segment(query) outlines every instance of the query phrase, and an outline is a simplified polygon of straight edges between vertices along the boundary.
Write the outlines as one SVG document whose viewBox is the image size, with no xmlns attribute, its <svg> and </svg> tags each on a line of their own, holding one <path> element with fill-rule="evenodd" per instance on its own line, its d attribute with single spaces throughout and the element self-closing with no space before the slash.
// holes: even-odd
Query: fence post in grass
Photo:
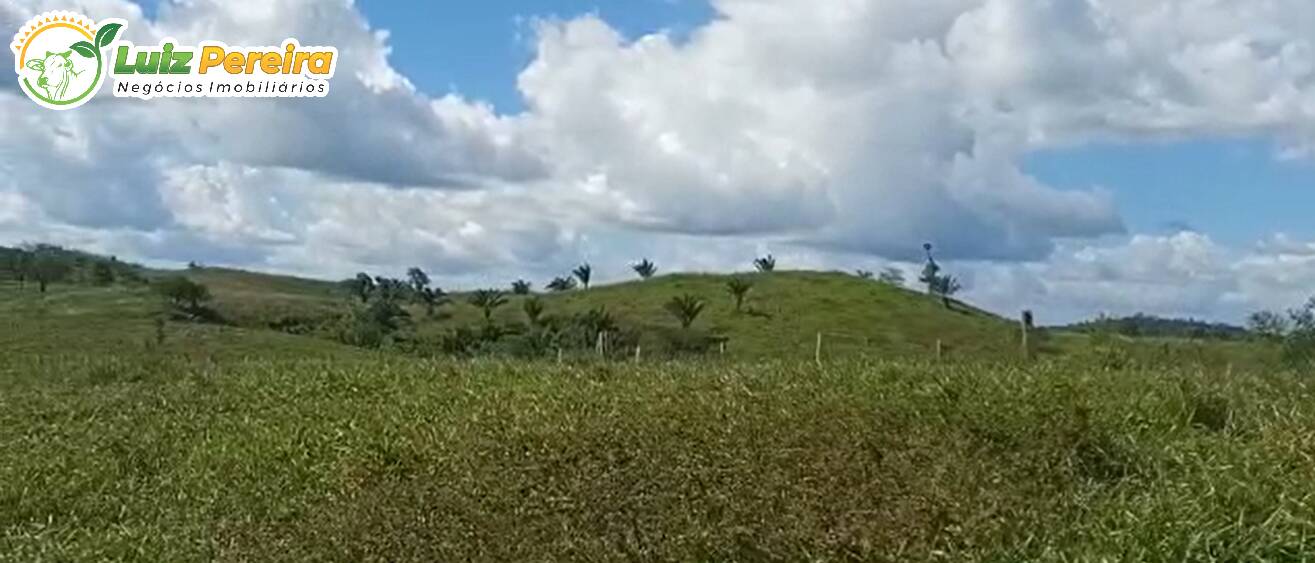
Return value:
<svg viewBox="0 0 1315 563">
<path fill-rule="evenodd" d="M 641 361 L 642 349 L 642 345 L 636 345 L 634 356 L 634 360 L 637 364 Z"/>
<path fill-rule="evenodd" d="M 942 361 L 943 357 L 943 343 L 941 339 L 937 339 L 935 346 L 935 357 L 937 362 Z"/>
<path fill-rule="evenodd" d="M 719 354 L 724 356 L 725 355 L 726 347 L 726 343 L 724 340 L 719 342 Z"/>
<path fill-rule="evenodd" d="M 818 332 L 816 337 L 815 356 L 815 363 L 820 367 L 822 363 L 822 349 L 823 337 L 822 332 Z"/>
<path fill-rule="evenodd" d="M 596 352 L 600 357 L 604 355 L 604 344 L 605 332 L 600 331 L 597 336 L 596 343 Z"/>
<path fill-rule="evenodd" d="M 557 350 L 557 362 L 558 364 L 562 363 L 563 359 L 563 353 L 562 348 L 558 347 Z"/>
<path fill-rule="evenodd" d="M 1030 344 L 1030 332 L 1034 325 L 1034 320 L 1032 311 L 1028 310 L 1023 310 L 1020 321 L 1021 331 L 1022 354 L 1025 361 L 1030 361 L 1032 356 L 1032 350 Z"/>
</svg>

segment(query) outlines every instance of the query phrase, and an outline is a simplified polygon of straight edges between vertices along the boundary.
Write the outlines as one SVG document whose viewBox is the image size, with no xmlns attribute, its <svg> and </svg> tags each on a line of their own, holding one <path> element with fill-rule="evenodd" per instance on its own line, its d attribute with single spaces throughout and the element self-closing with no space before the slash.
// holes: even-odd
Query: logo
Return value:
<svg viewBox="0 0 1315 563">
<path fill-rule="evenodd" d="M 336 70 L 338 54 L 335 47 L 304 47 L 294 38 L 285 39 L 278 47 L 231 47 L 220 41 L 204 41 L 197 45 L 185 45 L 168 37 L 155 46 L 139 47 L 128 41 L 114 41 L 127 22 L 113 19 L 97 23 L 78 13 L 58 11 L 44 13 L 30 20 L 14 37 L 15 66 L 20 87 L 33 101 L 46 108 L 60 110 L 76 108 L 95 96 L 107 76 L 114 76 L 113 96 L 146 99 L 158 98 L 233 97 L 267 98 L 286 97 L 325 97 L 329 91 L 329 82 Z"/>
<path fill-rule="evenodd" d="M 37 104 L 50 109 L 65 110 L 79 107 L 91 99 L 100 88 L 105 78 L 104 50 L 112 43 L 125 22 L 121 20 L 106 20 L 98 24 L 89 18 L 73 12 L 56 11 L 44 13 L 32 19 L 16 33 L 12 46 L 20 89 Z"/>
</svg>

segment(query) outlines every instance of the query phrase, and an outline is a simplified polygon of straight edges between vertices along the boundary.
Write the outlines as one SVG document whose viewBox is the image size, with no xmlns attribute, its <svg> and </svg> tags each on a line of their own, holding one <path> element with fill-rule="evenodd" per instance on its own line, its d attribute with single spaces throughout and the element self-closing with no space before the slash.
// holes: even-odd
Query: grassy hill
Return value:
<svg viewBox="0 0 1315 563">
<path fill-rule="evenodd" d="M 732 275 L 677 274 L 565 292 L 534 295 L 545 304 L 548 315 L 567 316 L 603 307 L 623 324 L 654 334 L 679 329 L 679 323 L 662 308 L 673 297 L 689 294 L 704 300 L 707 306 L 694 327 L 728 339 L 727 356 L 739 358 L 813 358 L 818 332 L 823 334 L 824 354 L 832 356 L 887 355 L 902 357 L 933 354 L 938 339 L 947 353 L 974 357 L 995 356 L 1018 348 L 1017 324 L 956 301 L 950 309 L 922 294 L 840 273 L 804 272 L 778 272 L 735 275 L 754 284 L 741 312 L 737 312 L 725 285 Z M 196 269 L 184 274 L 210 287 L 215 296 L 215 305 L 225 317 L 247 326 L 273 323 L 291 316 L 312 317 L 339 314 L 353 302 L 340 285 L 326 282 L 221 269 Z M 483 324 L 482 312 L 468 302 L 469 293 L 454 293 L 433 319 L 420 306 L 408 305 L 419 335 L 435 336 L 459 327 Z M 508 303 L 494 312 L 493 321 L 508 324 L 525 322 L 522 304 L 531 297 L 508 295 Z"/>
</svg>

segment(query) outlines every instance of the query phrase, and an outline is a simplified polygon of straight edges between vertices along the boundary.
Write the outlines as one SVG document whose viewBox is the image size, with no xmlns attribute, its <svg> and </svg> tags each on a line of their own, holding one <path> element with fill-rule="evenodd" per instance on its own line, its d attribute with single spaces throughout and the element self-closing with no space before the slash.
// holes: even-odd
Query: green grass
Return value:
<svg viewBox="0 0 1315 563">
<path fill-rule="evenodd" d="M 1293 373 L 1233 374 L 1201 369 L 1103 371 L 1065 363 L 1020 367 L 845 361 L 820 368 L 786 363 L 672 364 L 657 366 L 424 362 L 393 358 L 202 363 L 144 357 L 61 362 L 7 356 L 0 380 L 0 560 L 64 560 L 601 560 L 1302 561 L 1315 554 L 1315 390 L 1308 376 Z"/>
</svg>

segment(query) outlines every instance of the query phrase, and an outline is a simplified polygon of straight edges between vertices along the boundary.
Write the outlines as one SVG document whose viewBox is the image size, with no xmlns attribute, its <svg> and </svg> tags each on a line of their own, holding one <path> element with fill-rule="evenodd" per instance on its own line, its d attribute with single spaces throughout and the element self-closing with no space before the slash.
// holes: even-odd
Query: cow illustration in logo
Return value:
<svg viewBox="0 0 1315 563">
<path fill-rule="evenodd" d="M 45 91 L 46 97 L 55 101 L 65 101 L 70 83 L 82 73 L 76 71 L 72 56 L 72 50 L 61 53 L 55 53 L 47 52 L 45 58 L 35 58 L 28 61 L 25 66 L 40 73 L 36 83 L 37 87 Z"/>
<path fill-rule="evenodd" d="M 20 87 L 29 98 L 43 107 L 59 110 L 72 109 L 89 101 L 99 89 L 107 72 L 103 51 L 110 45 L 124 24 L 121 20 L 105 20 L 98 25 L 89 18 L 77 13 L 58 11 L 40 14 L 23 26 L 15 36 L 11 47 L 15 55 L 15 67 Z"/>
</svg>

